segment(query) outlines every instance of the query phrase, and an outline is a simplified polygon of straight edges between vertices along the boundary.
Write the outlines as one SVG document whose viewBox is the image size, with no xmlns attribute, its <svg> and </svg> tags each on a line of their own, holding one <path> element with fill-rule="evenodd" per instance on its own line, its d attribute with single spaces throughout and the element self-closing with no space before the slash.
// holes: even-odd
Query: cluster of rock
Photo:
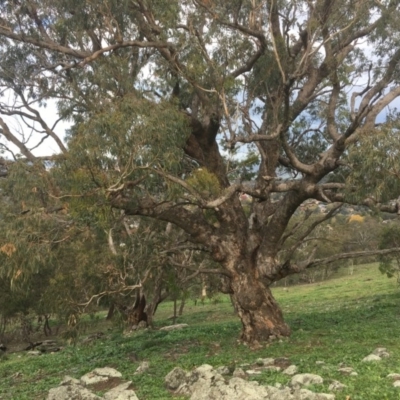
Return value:
<svg viewBox="0 0 400 400">
<path fill-rule="evenodd" d="M 380 361 L 384 358 L 386 358 L 390 356 L 390 355 L 386 348 L 383 348 L 379 347 L 381 348 L 376 348 L 371 354 L 365 357 L 362 361 L 365 362 L 376 362 Z M 398 373 L 392 373 L 387 375 L 387 378 L 391 379 L 393 382 L 393 386 L 395 387 L 399 387 L 400 389 L 400 374 Z"/>
<path fill-rule="evenodd" d="M 311 385 L 316 386 L 324 383 L 324 379 L 319 375 L 307 373 L 298 374 L 298 367 L 292 364 L 288 358 L 280 358 L 259 358 L 253 365 L 244 364 L 233 370 L 225 366 L 215 368 L 209 365 L 205 364 L 189 372 L 177 367 L 172 370 L 165 378 L 165 387 L 174 395 L 187 396 L 192 400 L 313 400 L 335 400 L 335 394 L 317 393 L 306 388 Z M 50 390 L 47 400 L 69 400 L 77 398 L 84 400 L 138 400 L 130 382 L 123 381 L 122 376 L 118 371 L 112 368 L 98 368 L 83 376 L 79 380 L 66 376 L 59 387 Z M 263 386 L 257 382 L 247 380 L 251 376 L 258 375 L 267 370 L 279 371 L 291 378 L 286 387 L 278 383 L 273 386 Z M 377 348 L 368 356 L 364 358 L 362 362 L 374 362 L 390 356 L 385 348 Z M 345 375 L 358 376 L 357 372 L 351 367 L 341 364 L 337 371 Z M 347 386 L 335 380 L 329 382 L 329 391 L 334 392 L 343 390 Z M 144 360 L 133 375 L 144 373 L 149 369 L 149 363 Z M 400 387 L 400 373 L 388 374 L 388 378 L 393 380 L 394 387 Z M 92 392 L 94 391 L 103 391 L 107 390 L 102 398 Z M 317 361 L 316 364 L 324 368 L 324 361 Z"/>
<path fill-rule="evenodd" d="M 320 384 L 324 382 L 320 376 L 311 374 L 297 374 L 293 376 L 288 387 L 282 387 L 281 385 L 271 386 L 262 386 L 257 382 L 249 381 L 238 376 L 241 373 L 235 370 L 233 378 L 227 379 L 219 372 L 225 372 L 221 369 L 214 369 L 212 366 L 205 364 L 190 372 L 185 371 L 180 368 L 176 367 L 166 376 L 165 381 L 166 387 L 175 394 L 190 396 L 190 400 L 289 400 L 335 400 L 334 394 L 316 393 L 302 387 L 310 385 Z"/>
<path fill-rule="evenodd" d="M 363 359 L 362 361 L 365 362 L 376 361 L 380 361 L 384 358 L 386 358 L 390 356 L 386 348 L 385 348 L 379 347 L 381 348 L 376 348 L 372 353 L 364 358 Z"/>
<path fill-rule="evenodd" d="M 105 367 L 107 368 L 98 368 L 82 376 L 79 380 L 68 376 L 66 376 L 59 386 L 50 390 L 47 397 L 47 400 L 69 400 L 73 399 L 90 400 L 139 400 L 131 386 L 131 381 L 123 381 L 121 373 L 114 369 Z M 107 389 L 106 393 L 101 397 L 93 393 L 93 391 L 99 391 Z"/>
</svg>

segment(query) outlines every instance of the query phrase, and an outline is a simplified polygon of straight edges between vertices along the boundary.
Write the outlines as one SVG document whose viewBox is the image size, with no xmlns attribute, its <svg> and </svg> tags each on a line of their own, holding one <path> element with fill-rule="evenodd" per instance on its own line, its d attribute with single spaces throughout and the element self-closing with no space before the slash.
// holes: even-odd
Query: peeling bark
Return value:
<svg viewBox="0 0 400 400">
<path fill-rule="evenodd" d="M 290 335 L 290 327 L 285 323 L 281 309 L 274 298 L 269 287 L 264 285 L 261 281 L 252 276 L 246 275 L 240 275 L 232 279 L 231 286 L 233 292 L 231 298 L 238 315 L 241 320 L 242 324 L 241 340 L 248 343 L 261 342 L 279 337 L 286 337 Z"/>
</svg>

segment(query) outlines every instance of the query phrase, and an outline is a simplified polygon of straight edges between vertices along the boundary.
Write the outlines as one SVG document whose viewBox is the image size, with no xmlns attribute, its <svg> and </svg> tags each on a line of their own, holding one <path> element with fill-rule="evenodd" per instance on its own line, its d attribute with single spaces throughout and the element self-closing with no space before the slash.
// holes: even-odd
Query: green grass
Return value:
<svg viewBox="0 0 400 400">
<path fill-rule="evenodd" d="M 345 269 L 330 281 L 315 284 L 273 289 L 275 294 L 292 329 L 292 335 L 289 339 L 267 345 L 257 351 L 253 351 L 237 341 L 240 330 L 240 323 L 233 313 L 229 300 L 221 296 L 219 303 L 208 302 L 204 305 L 189 303 L 178 322 L 190 324 L 188 328 L 178 331 L 140 331 L 127 338 L 117 328 L 107 331 L 110 327 L 103 320 L 93 319 L 94 329 L 101 329 L 107 334 L 105 338 L 88 345 L 67 346 L 61 353 L 43 355 L 36 358 L 20 353 L 9 355 L 6 360 L 0 360 L 0 399 L 44 399 L 49 388 L 56 386 L 65 374 L 77 378 L 95 368 L 107 366 L 117 368 L 126 379 L 132 380 L 137 394 L 140 400 L 170 399 L 175 398 L 164 388 L 163 381 L 165 375 L 175 366 L 190 369 L 205 363 L 218 367 L 222 365 L 232 366 L 255 362 L 258 357 L 288 357 L 303 372 L 318 373 L 327 383 L 313 390 L 327 392 L 330 381 L 334 379 L 348 385 L 347 389 L 335 396 L 339 400 L 344 400 L 348 395 L 353 400 L 367 400 L 400 399 L 400 390 L 393 388 L 391 382 L 386 377 L 389 373 L 400 372 L 400 292 L 395 282 L 380 274 L 376 264 L 354 267 L 354 275 L 348 275 Z M 361 363 L 362 359 L 377 347 L 386 347 L 392 356 L 377 363 Z M 266 384 L 288 383 L 289 378 L 278 372 L 266 372 L 254 379 Z M 158 326 L 171 324 L 172 302 L 161 305 L 156 317 Z M 341 375 L 337 370 L 339 362 L 355 368 L 359 375 L 355 377 Z M 133 375 L 140 362 L 145 360 L 150 362 L 150 370 L 142 375 Z M 325 366 L 318 366 L 315 361 L 325 361 Z"/>
</svg>

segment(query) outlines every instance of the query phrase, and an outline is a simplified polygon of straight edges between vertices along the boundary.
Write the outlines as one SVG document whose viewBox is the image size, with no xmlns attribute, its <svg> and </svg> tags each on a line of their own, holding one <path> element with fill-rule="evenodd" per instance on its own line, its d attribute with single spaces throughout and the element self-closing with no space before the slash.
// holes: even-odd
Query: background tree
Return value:
<svg viewBox="0 0 400 400">
<path fill-rule="evenodd" d="M 184 231 L 190 246 L 205 252 L 218 264 L 223 283 L 222 290 L 230 294 L 243 326 L 242 339 L 251 342 L 291 333 L 269 288 L 273 282 L 311 267 L 376 251 L 339 254 L 323 259 L 315 259 L 313 251 L 294 263 L 292 256 L 302 243 L 297 241 L 292 251 L 282 253 L 292 217 L 304 201 L 311 199 L 333 204 L 333 209 L 354 198 L 346 197 L 347 150 L 363 136 L 375 136 L 378 117 L 381 128 L 386 125 L 385 110 L 400 95 L 399 74 L 400 49 L 397 32 L 400 6 L 397 1 L 349 0 L 284 1 L 264 0 L 240 1 L 194 1 L 108 0 L 100 4 L 87 1 L 43 1 L 25 0 L 18 3 L 7 1 L 0 5 L 1 88 L 8 99 L 2 103 L 0 124 L 4 151 L 14 152 L 10 143 L 17 147 L 24 162 L 38 166 L 38 175 L 46 175 L 48 169 L 32 148 L 51 137 L 60 149 L 59 162 L 51 166 L 62 174 L 82 174 L 87 185 L 78 192 L 70 188 L 48 190 L 51 196 L 79 196 L 86 199 L 94 209 L 108 205 L 129 215 L 148 217 L 173 224 Z M 221 148 L 234 149 L 246 144 L 257 154 L 258 162 L 252 182 L 231 181 Z M 46 123 L 39 111 L 50 99 L 57 103 L 58 119 L 71 121 L 69 134 L 64 143 L 57 133 L 57 126 Z M 371 196 L 355 200 L 389 212 L 399 212 L 399 203 L 383 204 Z M 34 135 L 13 129 L 5 116 L 18 116 Z M 242 206 L 238 193 L 244 193 L 254 198 L 249 209 Z M 315 221 L 311 228 L 326 220 L 325 214 Z M 382 255 L 396 250 L 379 250 Z M 5 159 L 3 173 L 7 175 Z"/>
<path fill-rule="evenodd" d="M 380 237 L 379 248 L 383 249 L 387 249 L 399 247 L 400 243 L 400 227 L 398 223 L 389 223 L 383 230 Z M 398 283 L 400 283 L 400 253 L 396 253 L 392 255 L 380 256 L 380 262 L 379 267 L 380 271 L 390 277 L 396 276 Z"/>
</svg>

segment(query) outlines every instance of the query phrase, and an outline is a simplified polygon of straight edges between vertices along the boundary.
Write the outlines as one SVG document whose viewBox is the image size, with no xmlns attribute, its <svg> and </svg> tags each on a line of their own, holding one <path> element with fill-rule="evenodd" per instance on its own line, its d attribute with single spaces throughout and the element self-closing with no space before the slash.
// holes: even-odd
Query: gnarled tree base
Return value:
<svg viewBox="0 0 400 400">
<path fill-rule="evenodd" d="M 290 327 L 285 323 L 281 309 L 273 297 L 269 287 L 265 286 L 260 282 L 256 280 L 249 281 L 248 277 L 244 276 L 232 282 L 232 300 L 242 323 L 242 327 L 241 340 L 248 343 L 263 342 L 279 337 L 285 337 L 290 336 Z"/>
</svg>

